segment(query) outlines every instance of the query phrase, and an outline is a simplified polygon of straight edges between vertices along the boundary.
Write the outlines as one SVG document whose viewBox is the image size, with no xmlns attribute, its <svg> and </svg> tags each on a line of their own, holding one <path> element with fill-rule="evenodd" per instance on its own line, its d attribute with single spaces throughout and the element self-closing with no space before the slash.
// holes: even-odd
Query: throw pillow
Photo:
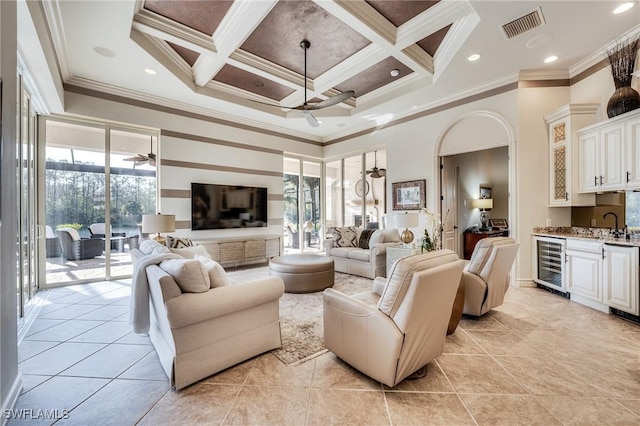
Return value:
<svg viewBox="0 0 640 426">
<path fill-rule="evenodd" d="M 166 246 L 170 248 L 179 248 L 190 247 L 194 246 L 193 242 L 188 238 L 184 237 L 179 237 L 167 236 L 166 239 Z"/>
<path fill-rule="evenodd" d="M 369 229 L 365 229 L 361 232 L 360 237 L 358 243 L 358 247 L 362 249 L 369 249 L 370 247 L 370 240 L 375 230 Z"/>
<path fill-rule="evenodd" d="M 169 259 L 160 263 L 159 267 L 172 276 L 183 293 L 200 293 L 210 290 L 210 279 L 208 273 L 200 261 L 189 259 Z"/>
<path fill-rule="evenodd" d="M 340 247 L 357 247 L 356 231 L 354 227 L 335 227 L 333 234 L 333 238 L 335 246 Z"/>
<path fill-rule="evenodd" d="M 197 255 L 208 257 L 210 257 L 205 247 L 200 245 L 195 245 L 191 247 L 175 248 L 168 248 L 171 252 L 179 255 L 185 258 L 192 259 Z"/>
<path fill-rule="evenodd" d="M 226 273 L 223 268 L 219 263 L 208 257 L 198 255 L 194 255 L 194 259 L 200 262 L 208 273 L 210 280 L 210 288 L 214 288 L 226 286 L 230 285 L 231 283 Z"/>
</svg>

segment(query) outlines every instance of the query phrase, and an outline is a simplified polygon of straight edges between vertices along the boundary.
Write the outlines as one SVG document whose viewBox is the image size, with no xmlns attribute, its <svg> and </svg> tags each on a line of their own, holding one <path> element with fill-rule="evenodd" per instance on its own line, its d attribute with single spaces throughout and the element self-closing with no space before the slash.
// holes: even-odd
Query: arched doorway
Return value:
<svg viewBox="0 0 640 426">
<path fill-rule="evenodd" d="M 472 208 L 470 201 L 480 197 L 480 187 L 491 188 L 495 212 L 508 223 L 511 235 L 515 235 L 517 228 L 515 170 L 515 133 L 511 124 L 503 115 L 492 111 L 484 110 L 470 112 L 459 117 L 449 124 L 438 138 L 435 148 L 435 160 L 440 171 L 438 179 L 438 187 L 440 202 L 440 213 L 443 220 L 443 246 L 454 250 L 463 258 L 462 241 L 462 234 L 467 227 L 474 226 L 479 220 L 479 210 Z"/>
</svg>

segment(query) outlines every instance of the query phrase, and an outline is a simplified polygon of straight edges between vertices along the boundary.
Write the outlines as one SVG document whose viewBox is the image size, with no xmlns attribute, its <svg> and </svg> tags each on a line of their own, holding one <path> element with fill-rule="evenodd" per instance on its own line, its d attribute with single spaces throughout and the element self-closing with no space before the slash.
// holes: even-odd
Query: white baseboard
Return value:
<svg viewBox="0 0 640 426">
<path fill-rule="evenodd" d="M 533 287 L 537 287 L 536 283 L 530 278 L 523 278 L 519 279 L 515 279 L 515 285 L 514 287 L 518 288 Z"/>
<path fill-rule="evenodd" d="M 3 401 L 2 411 L 0 413 L 5 413 L 5 410 L 10 410 L 14 408 L 21 391 L 22 387 L 22 378 L 19 372 L 12 386 L 9 394 L 5 401 Z M 2 418 L 2 426 L 4 426 L 8 423 L 10 419 L 3 415 Z"/>
</svg>

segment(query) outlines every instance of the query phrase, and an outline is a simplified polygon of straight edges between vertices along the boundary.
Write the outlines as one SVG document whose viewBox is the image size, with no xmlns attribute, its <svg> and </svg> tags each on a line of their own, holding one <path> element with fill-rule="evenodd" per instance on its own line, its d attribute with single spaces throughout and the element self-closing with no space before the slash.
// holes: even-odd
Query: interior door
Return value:
<svg viewBox="0 0 640 426">
<path fill-rule="evenodd" d="M 458 175 L 456 167 L 453 160 L 447 157 L 441 157 L 440 170 L 441 168 L 441 207 L 440 212 L 443 223 L 442 247 L 446 249 L 450 249 L 458 253 L 458 246 L 459 236 L 457 222 L 457 186 Z"/>
</svg>

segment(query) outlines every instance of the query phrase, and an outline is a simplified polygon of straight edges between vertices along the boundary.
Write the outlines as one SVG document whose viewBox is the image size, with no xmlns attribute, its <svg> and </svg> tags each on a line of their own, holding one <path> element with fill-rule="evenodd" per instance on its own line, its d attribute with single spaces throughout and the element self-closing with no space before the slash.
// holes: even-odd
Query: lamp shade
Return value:
<svg viewBox="0 0 640 426">
<path fill-rule="evenodd" d="M 158 233 L 175 232 L 175 215 L 153 214 L 147 214 L 142 216 L 142 233 Z"/>
<path fill-rule="evenodd" d="M 408 214 L 407 212 L 395 215 L 396 226 L 400 228 L 406 228 L 417 227 L 419 222 L 418 221 L 418 215 L 414 214 Z"/>
<path fill-rule="evenodd" d="M 478 199 L 472 200 L 471 204 L 472 208 L 485 209 L 492 209 L 493 207 L 493 199 L 490 199 L 487 198 L 483 199 Z"/>
</svg>

